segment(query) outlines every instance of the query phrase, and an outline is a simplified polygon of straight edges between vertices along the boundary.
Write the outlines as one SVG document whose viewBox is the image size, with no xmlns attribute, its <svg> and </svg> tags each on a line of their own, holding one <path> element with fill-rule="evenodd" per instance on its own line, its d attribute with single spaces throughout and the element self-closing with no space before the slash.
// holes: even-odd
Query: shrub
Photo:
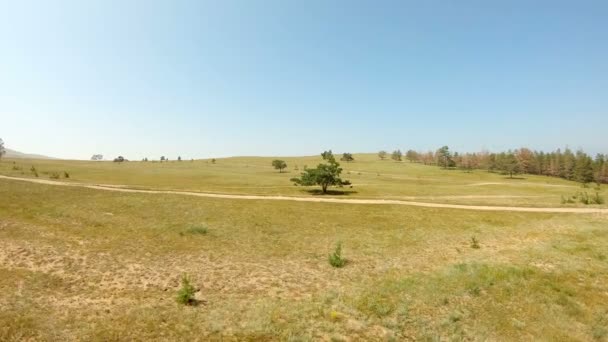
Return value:
<svg viewBox="0 0 608 342">
<path fill-rule="evenodd" d="M 474 236 L 471 239 L 471 248 L 478 249 L 480 248 L 479 240 Z"/>
<path fill-rule="evenodd" d="M 178 291 L 177 298 L 177 302 L 184 305 L 195 305 L 196 301 L 194 295 L 196 291 L 194 287 L 191 283 L 191 281 L 187 274 L 183 274 L 181 281 L 181 287 Z"/>
<path fill-rule="evenodd" d="M 64 173 L 64 178 L 70 178 L 70 176 L 68 172 L 67 171 L 64 171 L 63 175 Z"/>
<path fill-rule="evenodd" d="M 58 173 L 54 172 L 52 172 L 49 176 L 49 178 L 54 179 L 59 179 L 60 177 L 60 175 Z"/>
<path fill-rule="evenodd" d="M 601 197 L 597 191 L 594 197 L 590 200 L 595 204 L 604 204 L 605 202 L 604 198 L 602 196 Z"/>
<path fill-rule="evenodd" d="M 583 192 L 585 193 L 581 193 L 580 198 L 580 202 L 586 205 L 591 204 L 590 199 L 587 193 L 588 192 Z"/>
<path fill-rule="evenodd" d="M 564 204 L 569 204 L 576 203 L 576 196 L 572 196 L 564 197 L 562 194 L 561 199 L 561 203 Z"/>
<path fill-rule="evenodd" d="M 329 258 L 328 258 L 330 265 L 336 268 L 340 268 L 345 266 L 346 262 L 346 259 L 342 257 L 341 252 L 342 254 L 342 246 L 341 242 L 338 242 L 333 253 L 329 254 Z"/>
</svg>

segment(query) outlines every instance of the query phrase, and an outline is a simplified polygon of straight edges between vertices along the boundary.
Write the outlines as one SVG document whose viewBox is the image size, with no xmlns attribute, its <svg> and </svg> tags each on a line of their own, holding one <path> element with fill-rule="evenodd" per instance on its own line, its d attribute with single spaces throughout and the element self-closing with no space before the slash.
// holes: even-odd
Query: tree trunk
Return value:
<svg viewBox="0 0 608 342">
<path fill-rule="evenodd" d="M 328 185 L 326 184 L 322 184 L 322 190 L 323 194 L 326 194 L 327 193 L 327 189 Z"/>
</svg>

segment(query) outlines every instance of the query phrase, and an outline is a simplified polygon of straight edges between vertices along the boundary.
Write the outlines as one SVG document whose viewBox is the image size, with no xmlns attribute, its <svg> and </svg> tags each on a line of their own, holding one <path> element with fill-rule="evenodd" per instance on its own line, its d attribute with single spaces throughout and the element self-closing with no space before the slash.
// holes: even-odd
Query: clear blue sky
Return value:
<svg viewBox="0 0 608 342">
<path fill-rule="evenodd" d="M 324 149 L 355 152 L 372 152 L 382 149 L 434 149 L 447 143 L 453 150 L 505 149 L 523 146 L 548 150 L 566 146 L 608 153 L 608 1 L 453 0 L 431 1 L 244 0 L 240 1 L 21 1 L 4 1 L 0 7 L 0 136 L 9 148 L 67 158 L 88 158 L 94 153 L 131 158 L 168 156 L 189 158 L 240 155 L 292 155 L 315 154 Z"/>
</svg>

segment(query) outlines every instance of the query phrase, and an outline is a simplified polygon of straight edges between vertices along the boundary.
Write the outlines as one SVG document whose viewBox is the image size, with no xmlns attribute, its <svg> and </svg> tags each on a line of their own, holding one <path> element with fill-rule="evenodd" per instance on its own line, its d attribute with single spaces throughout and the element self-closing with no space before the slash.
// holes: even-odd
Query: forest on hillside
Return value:
<svg viewBox="0 0 608 342">
<path fill-rule="evenodd" d="M 470 153 L 451 152 L 448 146 L 443 146 L 436 151 L 420 152 L 409 150 L 405 153 L 405 158 L 411 162 L 418 162 L 427 165 L 436 165 L 446 168 L 455 168 L 467 171 L 477 169 L 486 170 L 490 172 L 500 172 L 511 176 L 519 174 L 532 174 L 556 177 L 579 182 L 583 184 L 592 183 L 608 183 L 608 154 L 598 154 L 593 158 L 582 150 L 574 152 L 568 148 L 551 152 L 533 151 L 528 148 L 521 148 L 498 153 L 492 153 L 485 151 Z M 393 160 L 401 160 L 401 154 L 398 150 L 392 153 Z M 379 153 L 380 158 L 384 159 L 385 153 Z"/>
</svg>

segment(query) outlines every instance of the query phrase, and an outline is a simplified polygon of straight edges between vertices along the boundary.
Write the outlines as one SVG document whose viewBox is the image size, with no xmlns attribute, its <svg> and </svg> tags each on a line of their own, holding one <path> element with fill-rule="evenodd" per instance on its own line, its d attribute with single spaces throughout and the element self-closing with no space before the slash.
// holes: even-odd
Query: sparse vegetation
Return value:
<svg viewBox="0 0 608 342">
<path fill-rule="evenodd" d="M 479 249 L 481 247 L 479 243 L 479 241 L 474 235 L 471 239 L 471 245 L 470 243 L 471 248 L 475 249 Z"/>
<path fill-rule="evenodd" d="M 212 338 L 285 340 L 293 336 L 315 339 L 310 331 L 329 336 L 358 336 L 366 341 L 388 336 L 400 341 L 410 337 L 422 340 L 430 334 L 449 340 L 456 329 L 466 329 L 468 334 L 494 340 L 547 339 L 553 340 L 576 339 L 590 340 L 603 334 L 598 318 L 608 286 L 606 255 L 608 236 L 602 230 L 606 220 L 602 215 L 523 213 L 423 208 L 405 206 L 234 200 L 158 194 L 118 193 L 75 187 L 59 187 L 0 179 L 0 254 L 5 263 L 0 271 L 0 302 L 0 340 L 10 340 L 17 336 L 41 340 L 111 340 L 112 335 L 131 340 L 157 338 L 161 331 L 167 340 L 193 340 L 202 336 Z M 448 203 L 498 203 L 504 205 L 556 206 L 555 199 L 577 190 L 578 184 L 555 178 L 528 176 L 525 183 L 512 186 L 497 173 L 461 173 L 425 166 L 421 163 L 385 163 L 374 154 L 356 156 L 357 163 L 349 176 L 371 185 L 351 196 L 372 197 L 378 193 L 430 195 Z M 286 180 L 267 171 L 272 159 L 226 159 L 214 166 L 203 162 L 165 165 L 132 163 L 119 168 L 111 163 L 56 161 L 35 161 L 38 173 L 69 169 L 82 182 L 196 189 L 198 183 L 220 192 L 235 186 L 235 191 L 255 193 L 261 190 L 244 187 L 259 180 L 268 194 L 297 194 L 300 188 L 280 187 Z M 190 279 L 210 279 L 204 290 L 209 303 L 184 309 L 175 304 L 181 275 L 187 270 Z M 337 251 L 327 241 L 343 241 L 338 259 L 353 261 L 332 272 L 329 258 Z M 473 231 L 489 237 L 491 249 L 479 240 L 482 249 L 457 250 L 463 242 L 468 249 Z M 0 174 L 22 177 L 7 163 L 2 163 Z M 219 228 L 205 235 L 190 227 L 204 224 Z M 285 159 L 301 166 L 314 162 L 315 158 Z M 67 325 L 65 320 L 95 321 L 96 325 Z M 86 295 L 88 306 L 73 306 L 73 302 Z M 36 303 L 50 295 L 56 300 L 44 302 L 43 312 Z M 491 192 L 523 197 L 490 198 Z M 440 194 L 466 194 L 463 198 L 440 198 Z M 193 175 L 205 175 L 190 184 Z M 260 327 L 258 317 L 268 317 Z"/>
</svg>

